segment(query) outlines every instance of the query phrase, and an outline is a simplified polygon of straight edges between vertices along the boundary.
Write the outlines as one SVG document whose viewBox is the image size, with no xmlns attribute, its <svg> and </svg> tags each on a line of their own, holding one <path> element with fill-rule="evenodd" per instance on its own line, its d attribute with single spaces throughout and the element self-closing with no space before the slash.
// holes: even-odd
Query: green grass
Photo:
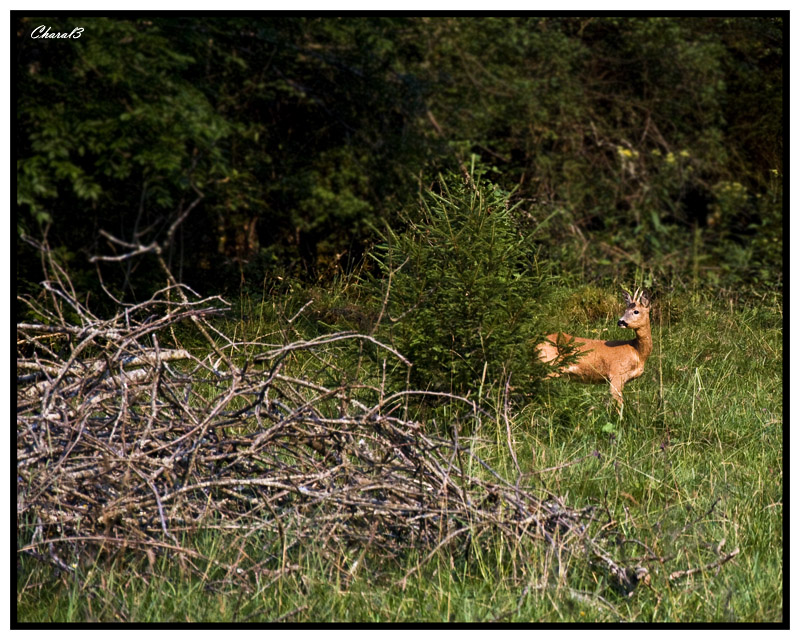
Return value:
<svg viewBox="0 0 800 640">
<path fill-rule="evenodd" d="M 765 301 L 756 307 L 737 306 L 726 300 L 679 293 L 658 301 L 653 323 L 655 347 L 643 376 L 625 387 L 626 411 L 621 419 L 608 408 L 608 388 L 555 380 L 544 382 L 539 397 L 514 400 L 509 418 L 514 452 L 528 484 L 541 486 L 577 509 L 594 503 L 628 541 L 617 548 L 621 559 L 657 555 L 664 562 L 650 561 L 650 585 L 640 585 L 629 598 L 609 588 L 607 577 L 578 558 L 560 558 L 566 572 L 560 576 L 552 549 L 502 545 L 501 533 L 485 534 L 466 548 L 441 550 L 412 572 L 424 556 L 414 552 L 391 563 L 358 549 L 293 546 L 285 553 L 278 537 L 265 533 L 251 536 L 245 545 L 233 545 L 213 528 L 184 542 L 204 557 L 186 559 L 202 571 L 187 571 L 168 553 L 151 560 L 131 552 L 82 561 L 73 574 L 58 574 L 50 566 L 22 553 L 18 556 L 17 619 L 21 622 L 137 621 L 434 622 L 452 621 L 555 622 L 563 621 L 710 622 L 781 622 L 783 618 L 782 312 L 780 300 Z M 483 420 L 472 435 L 472 447 L 501 474 L 516 478 L 505 423 Z M 254 336 L 275 334 L 278 317 L 292 317 L 291 310 L 253 310 L 239 331 Z M 304 375 L 334 376 L 356 364 L 361 352 L 329 363 L 310 358 L 297 364 Z M 205 559 L 233 565 L 242 553 L 267 560 L 263 574 L 236 576 Z M 618 335 L 611 318 L 588 314 L 579 326 L 565 327 L 579 335 Z M 486 403 L 502 410 L 501 386 L 487 382 L 482 393 Z M 723 565 L 704 568 L 735 549 L 740 553 Z M 670 572 L 696 569 L 692 574 L 670 580 Z M 439 426 L 444 409 L 434 412 Z"/>
</svg>

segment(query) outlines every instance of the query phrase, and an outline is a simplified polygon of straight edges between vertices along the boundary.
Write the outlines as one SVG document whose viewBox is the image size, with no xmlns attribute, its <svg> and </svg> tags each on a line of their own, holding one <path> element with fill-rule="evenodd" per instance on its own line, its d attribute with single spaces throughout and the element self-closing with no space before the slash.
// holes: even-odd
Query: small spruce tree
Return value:
<svg viewBox="0 0 800 640">
<path fill-rule="evenodd" d="M 537 323 L 537 295 L 542 285 L 542 277 L 534 266 L 533 247 L 516 228 L 508 193 L 484 180 L 474 168 L 471 175 L 450 174 L 439 178 L 437 187 L 421 195 L 419 209 L 403 216 L 403 230 L 389 231 L 374 255 L 382 270 L 381 292 L 375 292 L 386 302 L 381 324 L 394 346 L 413 362 L 411 383 L 417 388 L 474 395 L 480 386 L 504 381 L 512 374 L 515 388 L 523 390 L 535 381 L 537 365 L 534 349 L 539 334 Z"/>
</svg>

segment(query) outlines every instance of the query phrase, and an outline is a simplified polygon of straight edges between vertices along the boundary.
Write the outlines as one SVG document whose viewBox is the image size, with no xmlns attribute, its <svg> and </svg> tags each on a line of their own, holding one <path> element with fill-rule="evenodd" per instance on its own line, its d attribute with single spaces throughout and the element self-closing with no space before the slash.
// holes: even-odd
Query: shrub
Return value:
<svg viewBox="0 0 800 640">
<path fill-rule="evenodd" d="M 509 193 L 482 179 L 473 166 L 472 174 L 440 176 L 434 188 L 421 195 L 418 209 L 403 216 L 402 231 L 386 231 L 385 242 L 372 254 L 380 265 L 383 278 L 375 292 L 383 302 L 382 324 L 394 346 L 413 362 L 412 385 L 429 389 L 467 394 L 513 374 L 514 387 L 528 388 L 534 377 L 527 372 L 537 365 L 534 350 L 538 334 L 536 309 L 543 278 L 530 243 L 518 231 L 512 218 L 515 207 L 509 206 Z"/>
</svg>

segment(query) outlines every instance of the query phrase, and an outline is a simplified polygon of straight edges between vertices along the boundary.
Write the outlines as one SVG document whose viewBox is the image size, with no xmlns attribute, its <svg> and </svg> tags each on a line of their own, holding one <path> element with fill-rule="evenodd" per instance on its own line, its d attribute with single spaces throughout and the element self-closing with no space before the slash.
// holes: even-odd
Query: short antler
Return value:
<svg viewBox="0 0 800 640">
<path fill-rule="evenodd" d="M 639 304 L 648 305 L 650 300 L 648 293 L 644 290 L 637 287 L 632 295 L 626 288 L 622 288 L 624 297 L 628 305 Z"/>
</svg>

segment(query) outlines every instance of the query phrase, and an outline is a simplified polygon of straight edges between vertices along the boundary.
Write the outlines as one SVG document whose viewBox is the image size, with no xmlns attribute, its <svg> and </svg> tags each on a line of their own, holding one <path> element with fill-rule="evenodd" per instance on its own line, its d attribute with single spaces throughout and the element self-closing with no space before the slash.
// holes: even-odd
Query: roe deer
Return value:
<svg viewBox="0 0 800 640">
<path fill-rule="evenodd" d="M 575 337 L 561 333 L 548 335 L 545 341 L 537 345 L 539 359 L 544 362 L 558 365 L 558 360 L 567 354 L 573 354 L 577 357 L 574 362 L 562 366 L 546 377 L 558 377 L 563 376 L 583 382 L 596 383 L 609 382 L 612 399 L 616 401 L 618 410 L 621 415 L 623 403 L 622 391 L 627 382 L 642 375 L 645 363 L 652 350 L 652 343 L 649 314 L 650 310 L 650 299 L 648 294 L 637 289 L 632 297 L 626 290 L 624 296 L 627 306 L 626 310 L 618 322 L 618 326 L 634 330 L 636 337 L 631 340 L 608 341 Z"/>
</svg>

